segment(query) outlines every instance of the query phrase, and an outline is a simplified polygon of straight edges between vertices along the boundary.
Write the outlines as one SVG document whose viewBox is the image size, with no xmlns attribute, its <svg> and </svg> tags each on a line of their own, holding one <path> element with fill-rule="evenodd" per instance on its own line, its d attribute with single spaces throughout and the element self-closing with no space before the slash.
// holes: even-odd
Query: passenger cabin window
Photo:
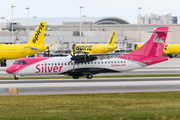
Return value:
<svg viewBox="0 0 180 120">
<path fill-rule="evenodd" d="M 24 61 L 16 61 L 12 64 L 18 64 L 23 65 L 28 64 Z"/>
</svg>

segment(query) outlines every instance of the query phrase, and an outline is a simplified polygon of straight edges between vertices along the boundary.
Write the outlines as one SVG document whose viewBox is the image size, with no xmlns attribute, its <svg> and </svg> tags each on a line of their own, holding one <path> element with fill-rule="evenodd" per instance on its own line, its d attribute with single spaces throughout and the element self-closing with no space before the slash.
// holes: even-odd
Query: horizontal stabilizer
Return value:
<svg viewBox="0 0 180 120">
<path fill-rule="evenodd" d="M 171 31 L 155 31 L 156 34 L 157 33 L 164 33 L 173 32 Z M 153 33 L 154 31 L 147 31 L 147 33 Z"/>
</svg>

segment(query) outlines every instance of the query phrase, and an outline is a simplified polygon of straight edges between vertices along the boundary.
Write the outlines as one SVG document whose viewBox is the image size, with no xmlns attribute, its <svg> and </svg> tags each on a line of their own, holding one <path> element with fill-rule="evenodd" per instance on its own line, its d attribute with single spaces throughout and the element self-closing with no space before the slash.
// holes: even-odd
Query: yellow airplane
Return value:
<svg viewBox="0 0 180 120">
<path fill-rule="evenodd" d="M 173 58 L 173 54 L 180 54 L 180 44 L 165 44 L 163 52 L 163 56 L 167 56 L 171 58 Z M 143 45 L 141 44 L 134 44 L 134 50 L 140 49 L 139 48 Z"/>
<path fill-rule="evenodd" d="M 46 25 L 46 22 L 40 22 L 39 26 L 36 29 L 34 33 L 31 37 L 29 41 L 25 44 L 9 44 L 1 45 L 0 48 L 0 60 L 1 66 L 6 66 L 7 64 L 6 65 L 6 60 L 16 59 L 28 56 L 30 56 L 37 53 L 37 52 L 41 52 L 47 49 L 48 49 L 48 47 L 43 45 L 44 34 Z"/>
<path fill-rule="evenodd" d="M 107 53 L 111 51 L 112 51 L 118 47 L 114 46 L 115 39 L 116 31 L 113 31 L 109 40 L 107 44 L 105 45 L 96 45 L 98 44 L 90 45 L 86 45 L 88 44 L 84 45 L 80 44 L 74 46 L 74 50 L 81 51 L 82 51 L 89 54 L 96 54 L 103 53 Z"/>
</svg>

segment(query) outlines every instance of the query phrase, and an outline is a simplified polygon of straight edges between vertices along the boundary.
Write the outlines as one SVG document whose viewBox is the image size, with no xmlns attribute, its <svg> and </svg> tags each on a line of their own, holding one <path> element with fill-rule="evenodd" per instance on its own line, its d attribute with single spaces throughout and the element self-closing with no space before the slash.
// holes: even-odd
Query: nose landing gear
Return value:
<svg viewBox="0 0 180 120">
<path fill-rule="evenodd" d="M 17 80 L 20 78 L 16 75 L 14 75 L 14 79 Z"/>
</svg>

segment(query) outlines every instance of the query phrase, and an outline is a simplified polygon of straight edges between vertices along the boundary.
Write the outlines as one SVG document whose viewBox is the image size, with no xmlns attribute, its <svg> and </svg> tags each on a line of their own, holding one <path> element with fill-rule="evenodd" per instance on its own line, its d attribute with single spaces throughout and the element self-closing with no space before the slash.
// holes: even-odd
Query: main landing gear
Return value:
<svg viewBox="0 0 180 120">
<path fill-rule="evenodd" d="M 79 79 L 79 76 L 73 76 L 73 79 Z"/>
<path fill-rule="evenodd" d="M 6 60 L 1 60 L 1 65 L 2 67 L 6 67 L 7 65 Z"/>
<path fill-rule="evenodd" d="M 85 75 L 87 79 L 92 79 L 93 77 L 94 76 L 90 73 L 88 73 Z M 73 76 L 73 79 L 79 79 L 79 76 Z"/>
<path fill-rule="evenodd" d="M 87 73 L 89 74 L 86 74 L 86 78 L 88 79 L 92 79 L 93 75 L 91 73 Z"/>
</svg>

